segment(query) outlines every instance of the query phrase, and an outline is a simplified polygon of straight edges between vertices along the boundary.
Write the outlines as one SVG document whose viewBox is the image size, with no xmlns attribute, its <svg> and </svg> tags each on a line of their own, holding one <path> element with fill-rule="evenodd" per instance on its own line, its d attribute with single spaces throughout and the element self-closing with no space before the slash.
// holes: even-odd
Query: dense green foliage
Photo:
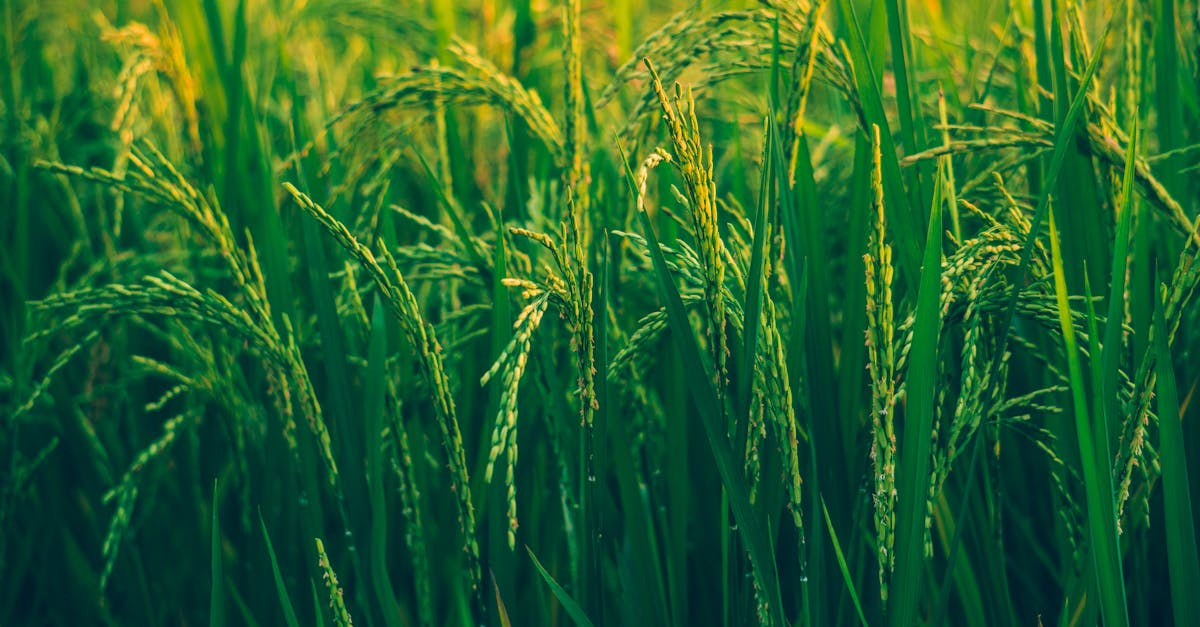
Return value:
<svg viewBox="0 0 1200 627">
<path fill-rule="evenodd" d="M 948 0 L 739 0 L 661 3 L 506 0 L 0 0 L 0 573 L 0 625 L 768 625 L 1200 625 L 1200 568 L 1193 503 L 1200 495 L 1200 308 L 1193 299 L 1200 280 L 1200 6 L 1193 0 L 955 2 Z"/>
</svg>

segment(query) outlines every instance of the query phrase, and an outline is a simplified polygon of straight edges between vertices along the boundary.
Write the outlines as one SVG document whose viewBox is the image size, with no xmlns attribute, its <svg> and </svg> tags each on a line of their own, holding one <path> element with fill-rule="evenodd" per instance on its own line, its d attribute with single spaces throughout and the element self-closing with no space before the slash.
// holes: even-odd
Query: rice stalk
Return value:
<svg viewBox="0 0 1200 627">
<path fill-rule="evenodd" d="M 896 497 L 895 477 L 897 444 L 894 422 L 897 387 L 892 286 L 894 271 L 891 261 L 891 246 L 886 243 L 886 226 L 878 134 L 878 127 L 874 127 L 872 182 L 873 195 L 872 206 L 875 214 L 867 252 L 864 256 L 864 270 L 866 285 L 868 371 L 871 385 L 871 414 L 872 436 L 870 451 L 873 468 L 873 503 L 881 599 L 886 603 L 888 596 L 888 584 L 895 562 L 893 550 L 895 522 L 894 506 Z"/>
<path fill-rule="evenodd" d="M 371 251 L 356 240 L 344 226 L 291 184 L 285 183 L 284 187 L 300 207 L 326 229 L 336 242 L 355 258 L 373 281 L 390 313 L 400 324 L 409 342 L 415 349 L 422 376 L 431 393 L 443 447 L 450 469 L 452 491 L 455 495 L 464 554 L 467 559 L 467 582 L 473 594 L 479 594 L 481 577 L 478 546 L 475 535 L 475 516 L 470 494 L 468 473 L 462 439 L 448 377 L 444 368 L 441 348 L 433 328 L 423 317 L 415 296 L 397 267 L 395 260 L 386 247 L 380 250 L 390 272 L 385 272 Z"/>
<path fill-rule="evenodd" d="M 334 622 L 337 627 L 349 627 L 353 624 L 344 599 L 343 592 L 336 573 L 332 566 L 321 538 L 314 538 L 318 557 L 318 563 L 324 574 L 324 578 L 330 600 L 329 605 Z"/>
<path fill-rule="evenodd" d="M 647 59 L 645 63 L 651 75 L 653 87 L 661 105 L 675 154 L 669 161 L 676 165 L 686 184 L 694 231 L 703 264 L 705 299 L 709 323 L 710 352 L 715 364 L 715 384 L 719 402 L 724 403 L 728 379 L 726 332 L 726 306 L 722 289 L 725 278 L 724 246 L 718 231 L 715 186 L 713 179 L 712 148 L 702 145 L 693 94 L 689 91 L 685 98 L 683 88 L 677 83 L 674 98 L 668 96 L 651 62 Z"/>
</svg>

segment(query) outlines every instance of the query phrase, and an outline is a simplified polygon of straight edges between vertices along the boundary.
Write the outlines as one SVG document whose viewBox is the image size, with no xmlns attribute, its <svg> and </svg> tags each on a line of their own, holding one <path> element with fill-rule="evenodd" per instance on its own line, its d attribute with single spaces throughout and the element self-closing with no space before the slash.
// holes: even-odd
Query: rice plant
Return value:
<svg viewBox="0 0 1200 627">
<path fill-rule="evenodd" d="M 1200 6 L 1193 0 L 950 2 L 946 0 L 721 0 L 699 3 L 321 0 L 0 0 L 0 460 L 0 625 L 895 625 L 1200 625 L 1197 525 L 1200 358 Z"/>
</svg>

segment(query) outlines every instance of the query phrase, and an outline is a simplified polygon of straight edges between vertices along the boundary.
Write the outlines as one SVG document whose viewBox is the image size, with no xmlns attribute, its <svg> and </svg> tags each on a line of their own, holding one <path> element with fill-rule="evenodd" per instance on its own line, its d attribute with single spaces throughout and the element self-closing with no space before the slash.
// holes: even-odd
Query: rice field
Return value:
<svg viewBox="0 0 1200 627">
<path fill-rule="evenodd" d="M 0 0 L 0 573 L 0 625 L 494 625 L 1200 626 L 1200 561 L 1193 501 L 1200 497 L 1200 304 L 1200 7 L 1195 0 L 797 0 L 611 1 L 483 0 Z"/>
</svg>

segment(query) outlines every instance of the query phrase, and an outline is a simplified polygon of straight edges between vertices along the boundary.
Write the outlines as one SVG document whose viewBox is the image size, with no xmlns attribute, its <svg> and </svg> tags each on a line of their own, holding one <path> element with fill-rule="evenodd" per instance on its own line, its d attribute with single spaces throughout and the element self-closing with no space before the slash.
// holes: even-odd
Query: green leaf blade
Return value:
<svg viewBox="0 0 1200 627">
<path fill-rule="evenodd" d="M 1153 336 L 1157 369 L 1157 396 L 1160 431 L 1160 449 L 1164 498 L 1164 519 L 1172 605 L 1176 625 L 1199 625 L 1200 621 L 1200 555 L 1197 548 L 1195 521 L 1191 500 L 1191 494 L 1177 386 L 1161 300 L 1156 296 L 1155 303 Z"/>
<path fill-rule="evenodd" d="M 908 397 L 897 474 L 897 509 L 896 558 L 893 579 L 895 590 L 889 601 L 889 624 L 898 627 L 918 624 L 918 607 L 923 587 L 924 563 L 925 514 L 931 476 L 932 432 L 936 403 L 936 392 L 938 372 L 938 349 L 942 322 L 940 312 L 942 244 L 943 231 L 942 226 L 940 184 L 935 189 L 920 277 L 911 352 L 906 384 Z"/>
</svg>

